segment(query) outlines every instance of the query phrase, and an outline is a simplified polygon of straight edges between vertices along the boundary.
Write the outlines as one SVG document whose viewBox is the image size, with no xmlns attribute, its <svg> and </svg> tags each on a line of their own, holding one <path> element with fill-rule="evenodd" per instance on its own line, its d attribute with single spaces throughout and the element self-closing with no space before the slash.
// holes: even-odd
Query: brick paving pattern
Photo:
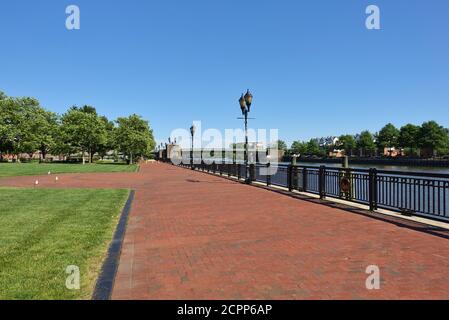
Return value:
<svg viewBox="0 0 449 320">
<path fill-rule="evenodd" d="M 131 188 L 136 190 L 113 292 L 113 299 L 437 299 L 449 299 L 449 240 L 419 231 L 307 201 L 299 200 L 270 191 L 234 182 L 215 176 L 158 163 L 143 165 L 139 173 L 64 174 L 57 183 L 52 176 L 39 177 L 39 188 Z M 367 275 L 365 271 L 368 265 L 379 265 L 381 274 L 381 290 L 367 290 L 365 286 Z M 0 180 L 0 185 L 32 187 L 36 177 L 17 177 Z"/>
</svg>

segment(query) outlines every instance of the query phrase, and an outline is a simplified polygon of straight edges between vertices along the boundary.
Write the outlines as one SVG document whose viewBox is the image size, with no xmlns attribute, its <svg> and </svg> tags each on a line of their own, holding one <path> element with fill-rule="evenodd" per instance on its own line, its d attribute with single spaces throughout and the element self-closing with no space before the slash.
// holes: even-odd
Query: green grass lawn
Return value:
<svg viewBox="0 0 449 320">
<path fill-rule="evenodd" d="M 129 190 L 100 190 L 82 189 L 60 190 L 37 189 L 0 188 L 0 300 L 5 299 L 90 299 L 93 289 L 122 210 L 129 194 Z M 70 265 L 77 265 L 80 270 L 81 290 L 70 290 L 66 288 L 66 268 Z"/>
<path fill-rule="evenodd" d="M 56 174 L 67 173 L 80 173 L 103 172 L 133 172 L 137 170 L 137 165 L 115 164 L 84 164 L 86 165 L 78 164 L 50 164 L 28 163 L 0 163 L 0 177 L 22 176 L 27 175 L 46 175 L 49 171 Z"/>
</svg>

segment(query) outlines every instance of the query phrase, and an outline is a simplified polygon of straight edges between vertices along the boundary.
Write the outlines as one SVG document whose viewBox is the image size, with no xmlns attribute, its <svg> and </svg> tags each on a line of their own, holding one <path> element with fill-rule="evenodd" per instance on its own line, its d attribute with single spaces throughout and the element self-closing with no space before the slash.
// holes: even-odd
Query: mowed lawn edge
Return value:
<svg viewBox="0 0 449 320">
<path fill-rule="evenodd" d="M 122 211 L 128 198 L 130 190 L 124 189 L 29 189 L 0 187 L 0 237 L 2 244 L 0 248 L 0 299 L 66 300 L 81 299 L 90 299 Z M 80 270 L 80 290 L 69 290 L 66 286 L 66 279 L 70 276 L 66 272 L 67 266 L 77 266 Z"/>
<path fill-rule="evenodd" d="M 75 173 L 102 173 L 125 172 L 136 172 L 139 166 L 135 164 L 131 165 L 121 164 L 69 164 L 63 163 L 59 164 L 45 163 L 0 163 L 0 178 L 6 177 L 23 176 L 33 176 L 44 175 L 51 171 L 52 174 Z"/>
</svg>

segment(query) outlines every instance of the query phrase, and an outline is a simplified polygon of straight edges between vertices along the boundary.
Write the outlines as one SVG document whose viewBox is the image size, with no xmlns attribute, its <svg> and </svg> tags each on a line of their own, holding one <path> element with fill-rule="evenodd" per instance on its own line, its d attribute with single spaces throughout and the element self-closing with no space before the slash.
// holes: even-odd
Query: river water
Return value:
<svg viewBox="0 0 449 320">
<path fill-rule="evenodd" d="M 363 169 L 375 168 L 379 170 L 390 170 L 394 171 L 415 172 L 421 172 L 436 173 L 449 174 L 449 168 L 441 167 L 424 167 L 408 166 L 386 165 L 371 165 L 350 164 L 350 168 Z M 342 165 L 337 163 L 327 163 L 305 162 L 300 162 L 298 161 L 297 165 L 310 166 L 321 166 L 323 165 L 327 167 L 342 167 Z M 289 162 L 282 162 L 281 164 L 289 165 Z"/>
</svg>

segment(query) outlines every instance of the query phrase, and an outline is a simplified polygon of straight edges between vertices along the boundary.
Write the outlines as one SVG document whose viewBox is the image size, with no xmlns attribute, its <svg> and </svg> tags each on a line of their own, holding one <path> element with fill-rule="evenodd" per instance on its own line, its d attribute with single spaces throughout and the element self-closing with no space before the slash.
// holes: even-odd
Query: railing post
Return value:
<svg viewBox="0 0 449 320">
<path fill-rule="evenodd" d="M 308 172 L 307 168 L 303 168 L 303 179 L 302 183 L 303 181 L 302 190 L 303 192 L 307 192 L 308 176 Z"/>
<path fill-rule="evenodd" d="M 325 166 L 320 166 L 319 173 L 319 180 L 318 178 L 319 186 L 319 191 L 320 199 L 324 199 L 326 197 L 325 182 L 325 178 L 326 170 Z"/>
<path fill-rule="evenodd" d="M 370 211 L 373 211 L 377 209 L 377 169 L 373 168 L 372 167 L 369 171 L 369 203 Z"/>
<path fill-rule="evenodd" d="M 376 210 L 378 209 L 378 205 L 377 201 L 378 197 L 378 185 L 377 170 L 378 169 L 374 168 L 373 173 L 373 192 L 374 198 L 373 196 L 374 204 L 374 209 Z"/>
<path fill-rule="evenodd" d="M 292 178 L 292 176 L 293 166 L 291 165 L 288 166 L 287 175 L 287 182 L 289 191 L 293 191 Z"/>
<path fill-rule="evenodd" d="M 252 162 L 249 166 L 249 183 L 251 183 L 256 180 L 255 177 L 255 164 L 253 163 Z"/>
<path fill-rule="evenodd" d="M 298 189 L 298 183 L 297 166 L 297 156 L 295 155 L 293 155 L 291 161 L 292 169 L 292 173 L 291 177 L 292 181 L 291 183 L 292 185 L 292 189 Z"/>
<path fill-rule="evenodd" d="M 267 164 L 267 172 L 266 170 L 267 176 L 267 181 L 266 179 L 267 186 L 270 186 L 271 184 L 271 165 L 269 161 Z"/>
<path fill-rule="evenodd" d="M 237 164 L 237 169 L 238 173 L 237 171 L 237 177 L 239 181 L 241 178 L 241 164 Z"/>
<path fill-rule="evenodd" d="M 296 165 L 293 167 L 292 174 L 292 181 L 293 189 L 297 190 L 299 189 L 298 168 Z"/>
</svg>

